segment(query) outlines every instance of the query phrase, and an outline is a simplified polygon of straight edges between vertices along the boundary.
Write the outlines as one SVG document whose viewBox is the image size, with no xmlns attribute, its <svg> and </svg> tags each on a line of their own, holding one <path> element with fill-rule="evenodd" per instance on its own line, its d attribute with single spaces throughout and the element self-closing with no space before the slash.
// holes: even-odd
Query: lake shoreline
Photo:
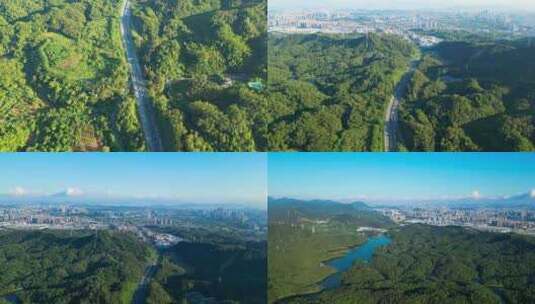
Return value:
<svg viewBox="0 0 535 304">
<path fill-rule="evenodd" d="M 363 250 L 366 251 L 365 258 L 371 259 L 374 253 L 377 248 L 389 245 L 391 243 L 391 239 L 383 233 L 371 236 L 369 236 L 366 241 L 354 247 L 348 247 L 348 249 L 342 256 L 331 258 L 322 262 L 327 266 L 333 269 L 335 272 L 329 275 L 316 283 L 318 286 L 323 287 L 318 291 L 309 293 L 293 295 L 276 301 L 275 304 L 281 304 L 286 302 L 295 298 L 302 298 L 300 297 L 312 298 L 320 294 L 325 291 L 339 287 L 341 284 L 341 277 L 343 273 L 351 268 L 355 262 L 359 259 L 360 255 L 356 255 L 353 259 L 347 259 L 352 263 L 344 265 L 345 270 L 340 270 L 332 264 L 344 259 L 345 259 L 353 253 Z M 336 280 L 332 286 L 327 287 L 324 285 L 327 280 Z M 373 250 L 370 255 L 368 251 L 367 253 L 368 248 Z M 365 259 L 365 263 L 370 261 Z"/>
</svg>

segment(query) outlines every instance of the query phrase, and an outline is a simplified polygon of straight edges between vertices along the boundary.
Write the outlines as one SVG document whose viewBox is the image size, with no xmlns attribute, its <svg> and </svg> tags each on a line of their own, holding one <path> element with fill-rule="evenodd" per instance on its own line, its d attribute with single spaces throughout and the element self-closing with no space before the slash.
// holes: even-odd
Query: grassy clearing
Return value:
<svg viewBox="0 0 535 304">
<path fill-rule="evenodd" d="M 88 63 L 86 56 L 78 51 L 78 50 L 82 49 L 79 44 L 72 40 L 59 34 L 49 32 L 43 35 L 44 41 L 38 50 L 41 63 L 45 70 L 55 76 L 67 79 L 72 81 L 84 79 L 92 79 L 97 75 L 98 71 L 91 67 Z"/>
</svg>

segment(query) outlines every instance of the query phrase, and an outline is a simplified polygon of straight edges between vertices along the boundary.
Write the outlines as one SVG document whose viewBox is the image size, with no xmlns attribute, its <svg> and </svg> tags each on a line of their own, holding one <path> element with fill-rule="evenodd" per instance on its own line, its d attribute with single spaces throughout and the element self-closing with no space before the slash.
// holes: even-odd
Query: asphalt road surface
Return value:
<svg viewBox="0 0 535 304">
<path fill-rule="evenodd" d="M 399 110 L 400 102 L 404 95 L 409 81 L 419 62 L 420 61 L 416 60 L 411 62 L 409 70 L 403 75 L 401 79 L 396 86 L 394 93 L 387 107 L 385 115 L 384 142 L 385 152 L 394 152 L 398 150 L 399 114 Z"/>
<path fill-rule="evenodd" d="M 144 274 L 134 294 L 134 296 L 132 302 L 134 304 L 141 304 L 145 303 L 149 287 L 150 282 L 154 276 L 157 270 L 157 266 L 155 262 L 154 264 L 149 265 L 146 269 Z"/>
<path fill-rule="evenodd" d="M 131 20 L 131 10 L 129 0 L 125 0 L 123 6 L 121 13 L 121 32 L 123 43 L 125 49 L 128 62 L 130 66 L 132 86 L 137 102 L 140 120 L 147 145 L 148 150 L 154 152 L 164 151 L 159 134 L 152 105 L 147 90 L 147 86 L 136 51 L 131 32 L 132 21 Z"/>
</svg>

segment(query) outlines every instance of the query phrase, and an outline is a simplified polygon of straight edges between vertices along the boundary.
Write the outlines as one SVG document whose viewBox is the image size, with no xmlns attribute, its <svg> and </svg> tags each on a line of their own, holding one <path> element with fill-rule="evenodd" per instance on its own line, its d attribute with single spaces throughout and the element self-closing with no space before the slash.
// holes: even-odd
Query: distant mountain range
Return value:
<svg viewBox="0 0 535 304">
<path fill-rule="evenodd" d="M 269 207 L 275 210 L 281 207 L 291 207 L 302 212 L 309 213 L 314 212 L 306 209 L 321 210 L 321 214 L 339 213 L 350 212 L 356 210 L 370 209 L 380 207 L 390 207 L 394 206 L 405 207 L 409 206 L 420 207 L 438 207 L 443 206 L 447 207 L 498 208 L 531 208 L 535 209 L 535 190 L 530 190 L 532 191 L 521 194 L 509 196 L 491 197 L 475 196 L 459 198 L 427 199 L 411 200 L 403 199 L 397 200 L 393 199 L 375 200 L 362 200 L 358 201 L 350 200 L 345 200 L 344 203 L 330 200 L 303 200 L 287 198 L 269 198 L 268 203 Z"/>
<path fill-rule="evenodd" d="M 270 213 L 270 216 L 277 216 L 282 211 L 291 209 L 305 216 L 314 218 L 317 217 L 351 214 L 357 211 L 368 211 L 372 210 L 368 205 L 363 202 L 342 203 L 329 200 L 303 200 L 288 198 L 274 198 L 268 197 L 268 209 Z"/>
<path fill-rule="evenodd" d="M 268 217 L 270 222 L 274 222 L 297 223 L 312 220 L 329 220 L 344 223 L 351 223 L 363 226 L 380 227 L 385 227 L 391 224 L 390 220 L 379 213 L 375 211 L 364 202 L 357 201 L 349 203 L 344 203 L 328 200 L 303 200 L 288 198 L 270 198 L 268 200 Z"/>
</svg>

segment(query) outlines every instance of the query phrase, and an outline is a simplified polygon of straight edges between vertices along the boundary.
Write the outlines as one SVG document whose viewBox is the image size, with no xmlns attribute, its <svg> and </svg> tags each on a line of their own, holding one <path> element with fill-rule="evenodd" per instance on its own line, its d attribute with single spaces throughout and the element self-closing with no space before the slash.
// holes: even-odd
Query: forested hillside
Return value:
<svg viewBox="0 0 535 304">
<path fill-rule="evenodd" d="M 220 303 L 239 303 L 262 304 L 266 303 L 267 259 L 266 239 L 252 239 L 231 231 L 229 226 L 212 227 L 208 226 L 183 228 L 169 227 L 161 228 L 162 232 L 188 237 L 190 241 L 181 242 L 172 247 L 160 249 L 161 259 L 155 277 L 150 283 L 147 302 L 156 304 L 175 303 L 204 303 L 202 299 L 206 300 L 211 303 L 208 299 L 215 299 Z"/>
<path fill-rule="evenodd" d="M 249 151 L 266 149 L 265 100 L 261 93 L 265 84 L 267 55 L 266 44 L 267 35 L 266 1 L 246 0 L 188 0 L 180 1 L 158 0 L 135 0 L 134 10 L 136 31 L 134 36 L 148 78 L 150 94 L 154 102 L 166 150 L 203 151 Z"/>
<path fill-rule="evenodd" d="M 326 220 L 331 219 L 339 221 L 351 222 L 358 225 L 374 227 L 386 227 L 391 225 L 392 223 L 388 218 L 381 215 L 362 202 L 356 202 L 344 204 L 335 201 L 323 200 L 302 200 L 283 198 L 279 199 L 269 198 L 268 203 L 269 223 L 283 223 L 298 224 L 302 219 L 309 220 Z"/>
<path fill-rule="evenodd" d="M 402 133 L 405 145 L 410 150 L 427 151 L 535 151 L 535 47 L 525 40 L 511 41 L 492 41 L 473 38 L 462 41 L 453 41 L 441 43 L 425 56 L 413 76 L 408 88 L 409 93 L 402 105 L 401 118 Z"/>
<path fill-rule="evenodd" d="M 22 303 L 130 303 L 151 253 L 149 248 L 132 235 L 102 231 L 97 234 L 95 232 L 39 231 L 0 231 L 0 303 L 4 297 L 15 297 Z"/>
<path fill-rule="evenodd" d="M 336 270 L 324 265 L 325 261 L 344 255 L 349 248 L 360 245 L 366 241 L 367 237 L 364 233 L 357 233 L 357 228 L 361 226 L 383 228 L 393 227 L 393 223 L 387 218 L 360 202 L 349 204 L 343 204 L 332 201 L 318 200 L 306 201 L 291 199 L 269 199 L 268 205 L 269 223 L 268 246 L 268 302 L 272 303 L 292 296 L 321 291 L 320 282 Z"/>
<path fill-rule="evenodd" d="M 352 36 L 319 34 L 301 35 L 291 35 L 271 34 L 269 41 L 269 96 L 268 100 L 269 116 L 269 150 L 327 151 L 383 151 L 383 132 L 385 111 L 396 84 L 407 69 L 410 61 L 418 53 L 413 45 L 398 37 L 386 35 Z"/>
<path fill-rule="evenodd" d="M 292 299 L 287 303 L 401 303 L 531 303 L 535 301 L 535 238 L 518 235 L 480 232 L 459 227 L 437 227 L 422 225 L 408 225 L 390 233 L 393 240 L 392 244 L 377 251 L 371 264 L 361 263 L 354 265 L 352 269 L 343 274 L 341 287 L 321 293 L 313 297 L 303 297 Z"/>
<path fill-rule="evenodd" d="M 58 0 L 2 0 L 0 7 L 0 151 L 13 151 L 26 150 L 49 151 L 139 150 L 144 149 L 144 142 L 138 122 L 135 102 L 128 89 L 128 71 L 122 47 L 119 28 L 120 0 L 82 0 L 78 1 Z"/>
<path fill-rule="evenodd" d="M 183 242 L 165 252 L 163 261 L 160 265 L 155 278 L 151 283 L 147 302 L 156 304 L 171 303 L 180 303 L 185 299 L 189 299 L 193 302 L 199 302 L 190 299 L 200 294 L 202 298 L 214 298 L 220 301 L 227 301 L 233 303 L 241 303 L 262 304 L 266 302 L 266 242 L 253 242 L 239 246 L 228 244 L 189 243 Z"/>
</svg>

